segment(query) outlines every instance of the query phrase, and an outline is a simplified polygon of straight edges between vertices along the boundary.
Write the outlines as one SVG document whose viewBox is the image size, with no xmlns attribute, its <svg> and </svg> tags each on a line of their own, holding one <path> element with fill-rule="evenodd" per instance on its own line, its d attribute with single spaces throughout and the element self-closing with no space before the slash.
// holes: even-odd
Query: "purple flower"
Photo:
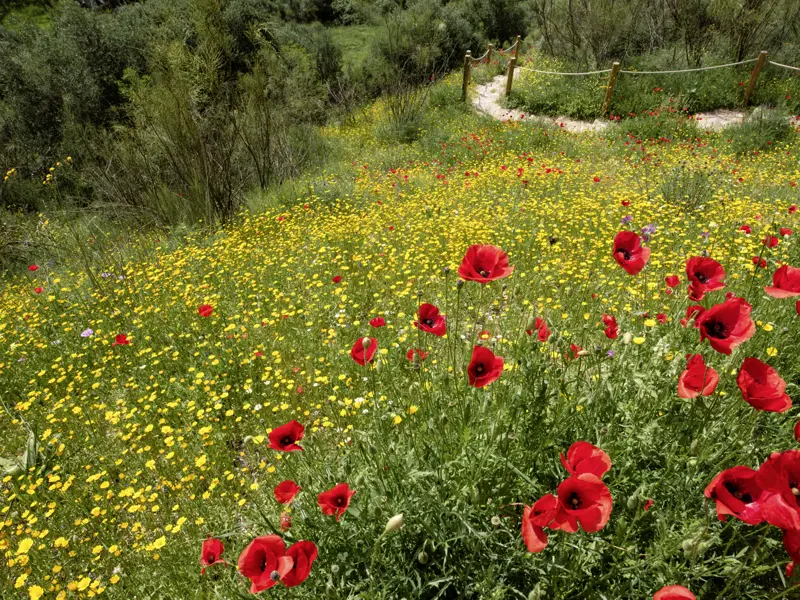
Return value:
<svg viewBox="0 0 800 600">
<path fill-rule="evenodd" d="M 104 272 L 100 273 L 100 276 L 104 278 L 107 278 L 112 276 L 112 273 L 108 272 Z"/>
<path fill-rule="evenodd" d="M 710 232 L 706 231 L 704 231 L 699 234 L 707 239 L 710 237 Z"/>
<path fill-rule="evenodd" d="M 626 215 L 622 220 L 622 225 L 626 225 L 631 222 L 633 218 L 631 215 Z"/>
<path fill-rule="evenodd" d="M 92 336 L 94 332 L 91 328 L 87 328 L 81 334 L 80 333 L 81 337 L 86 338 Z"/>
<path fill-rule="evenodd" d="M 615 350 L 609 350 L 607 353 L 608 356 L 613 358 L 615 354 L 614 351 Z"/>
</svg>

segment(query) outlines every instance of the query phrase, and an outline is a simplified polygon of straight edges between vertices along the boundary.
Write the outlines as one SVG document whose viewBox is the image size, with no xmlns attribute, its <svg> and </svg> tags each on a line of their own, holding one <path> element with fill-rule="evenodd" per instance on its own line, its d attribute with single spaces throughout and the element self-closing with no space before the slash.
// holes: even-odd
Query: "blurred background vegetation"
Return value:
<svg viewBox="0 0 800 600">
<path fill-rule="evenodd" d="M 379 96 L 385 113 L 374 134 L 392 143 L 414 141 L 430 126 L 425 108 L 450 102 L 457 111 L 457 91 L 432 85 L 461 64 L 466 49 L 480 55 L 491 41 L 498 48 L 524 36 L 527 63 L 571 69 L 604 68 L 614 59 L 636 69 L 682 68 L 750 58 L 763 48 L 782 63 L 800 65 L 800 0 L 451 0 L 5 0 L 0 10 L 0 270 L 28 261 L 40 213 L 56 218 L 140 230 L 230 221 L 253 191 L 282 188 L 296 175 L 345 159 L 322 133 L 324 126 L 346 124 Z M 690 78 L 675 75 L 674 83 L 642 77 L 620 79 L 613 113 L 632 118 L 669 109 L 688 111 L 736 105 L 749 67 Z M 601 81 L 523 80 L 509 102 L 538 114 L 567 114 L 587 118 L 598 116 Z M 785 72 L 765 75 L 755 97 L 757 103 L 800 112 L 800 73 Z"/>
</svg>

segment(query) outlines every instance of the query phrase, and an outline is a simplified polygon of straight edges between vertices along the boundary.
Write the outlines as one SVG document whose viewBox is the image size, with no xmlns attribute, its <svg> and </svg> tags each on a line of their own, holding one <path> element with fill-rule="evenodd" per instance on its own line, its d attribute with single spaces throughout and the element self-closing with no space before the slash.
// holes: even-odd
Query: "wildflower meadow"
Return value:
<svg viewBox="0 0 800 600">
<path fill-rule="evenodd" d="M 179 241 L 143 235 L 134 255 L 86 253 L 86 260 L 67 265 L 42 261 L 22 269 L 0 289 L 0 469 L 0 596 L 10 600 L 93 598 L 156 599 L 276 597 L 350 599 L 787 599 L 800 597 L 794 564 L 800 561 L 800 413 L 792 401 L 800 398 L 799 144 L 795 135 L 764 150 L 735 153 L 727 136 L 693 127 L 689 137 L 641 139 L 621 128 L 600 134 L 571 134 L 533 121 L 505 123 L 442 107 L 435 130 L 403 149 L 374 138 L 371 126 L 382 110 L 380 102 L 354 122 L 323 132 L 347 159 L 341 169 L 308 176 L 278 198 L 254 198 L 250 209 L 220 231 L 191 233 Z"/>
</svg>

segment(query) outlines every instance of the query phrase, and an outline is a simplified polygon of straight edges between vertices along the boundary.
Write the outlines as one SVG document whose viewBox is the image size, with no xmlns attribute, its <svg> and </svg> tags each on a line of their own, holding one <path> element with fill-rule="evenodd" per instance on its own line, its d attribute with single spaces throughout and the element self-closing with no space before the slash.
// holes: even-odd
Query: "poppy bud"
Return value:
<svg viewBox="0 0 800 600">
<path fill-rule="evenodd" d="M 401 513 L 392 517 L 387 523 L 385 527 L 384 534 L 391 533 L 401 528 L 403 524 L 403 514 Z"/>
<path fill-rule="evenodd" d="M 366 337 L 362 338 L 362 344 L 365 350 L 369 348 L 371 344 L 371 341 L 369 337 Z"/>
<path fill-rule="evenodd" d="M 460 279 L 459 280 L 457 283 L 457 288 L 460 289 L 463 287 L 464 283 L 464 281 Z"/>
<path fill-rule="evenodd" d="M 629 332 L 627 332 L 623 334 L 623 341 L 625 344 L 629 344 L 632 340 L 634 336 L 633 337 L 633 333 Z"/>
<path fill-rule="evenodd" d="M 449 266 L 445 266 L 447 267 L 444 267 L 444 274 L 447 275 L 451 270 Z"/>
<path fill-rule="evenodd" d="M 378 504 L 373 510 L 373 515 L 376 520 L 382 518 L 382 513 L 383 515 L 382 509 Z"/>
<path fill-rule="evenodd" d="M 423 565 L 427 564 L 429 560 L 429 557 L 427 553 L 423 550 L 418 553 L 417 558 L 418 562 Z"/>
<path fill-rule="evenodd" d="M 243 439 L 243 443 L 246 444 L 253 441 L 253 437 L 248 435 Z"/>
<path fill-rule="evenodd" d="M 501 524 L 501 520 L 499 516 L 496 515 L 491 518 L 491 524 L 496 528 L 500 526 Z"/>
</svg>

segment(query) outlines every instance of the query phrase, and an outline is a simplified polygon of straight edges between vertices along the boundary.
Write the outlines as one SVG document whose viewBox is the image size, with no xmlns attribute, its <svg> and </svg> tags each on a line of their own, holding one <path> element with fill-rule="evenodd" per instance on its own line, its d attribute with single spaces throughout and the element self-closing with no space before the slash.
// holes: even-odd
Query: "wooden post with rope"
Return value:
<svg viewBox="0 0 800 600">
<path fill-rule="evenodd" d="M 514 70 L 516 63 L 516 58 L 512 57 L 509 61 L 508 66 L 506 87 L 505 91 L 505 95 L 508 96 L 512 89 Z"/>
<path fill-rule="evenodd" d="M 493 53 L 493 44 L 489 42 L 488 46 L 487 59 L 487 64 L 491 66 L 491 62 Z"/>
<path fill-rule="evenodd" d="M 464 68 L 462 90 L 462 100 L 467 101 L 469 82 L 470 84 L 470 78 L 471 66 L 472 60 L 471 51 L 467 50 L 464 60 Z"/>
<path fill-rule="evenodd" d="M 613 62 L 610 74 L 602 107 L 601 114 L 604 116 L 607 112 L 610 106 L 614 87 L 620 66 L 620 62 Z"/>
<path fill-rule="evenodd" d="M 521 37 L 520 35 L 517 35 L 515 45 L 514 60 L 518 62 L 519 56 Z"/>
<path fill-rule="evenodd" d="M 754 90 L 758 77 L 766 61 L 767 51 L 761 51 L 759 55 L 754 68 L 751 73 L 750 79 L 744 94 L 743 105 L 747 107 L 751 95 Z"/>
</svg>

